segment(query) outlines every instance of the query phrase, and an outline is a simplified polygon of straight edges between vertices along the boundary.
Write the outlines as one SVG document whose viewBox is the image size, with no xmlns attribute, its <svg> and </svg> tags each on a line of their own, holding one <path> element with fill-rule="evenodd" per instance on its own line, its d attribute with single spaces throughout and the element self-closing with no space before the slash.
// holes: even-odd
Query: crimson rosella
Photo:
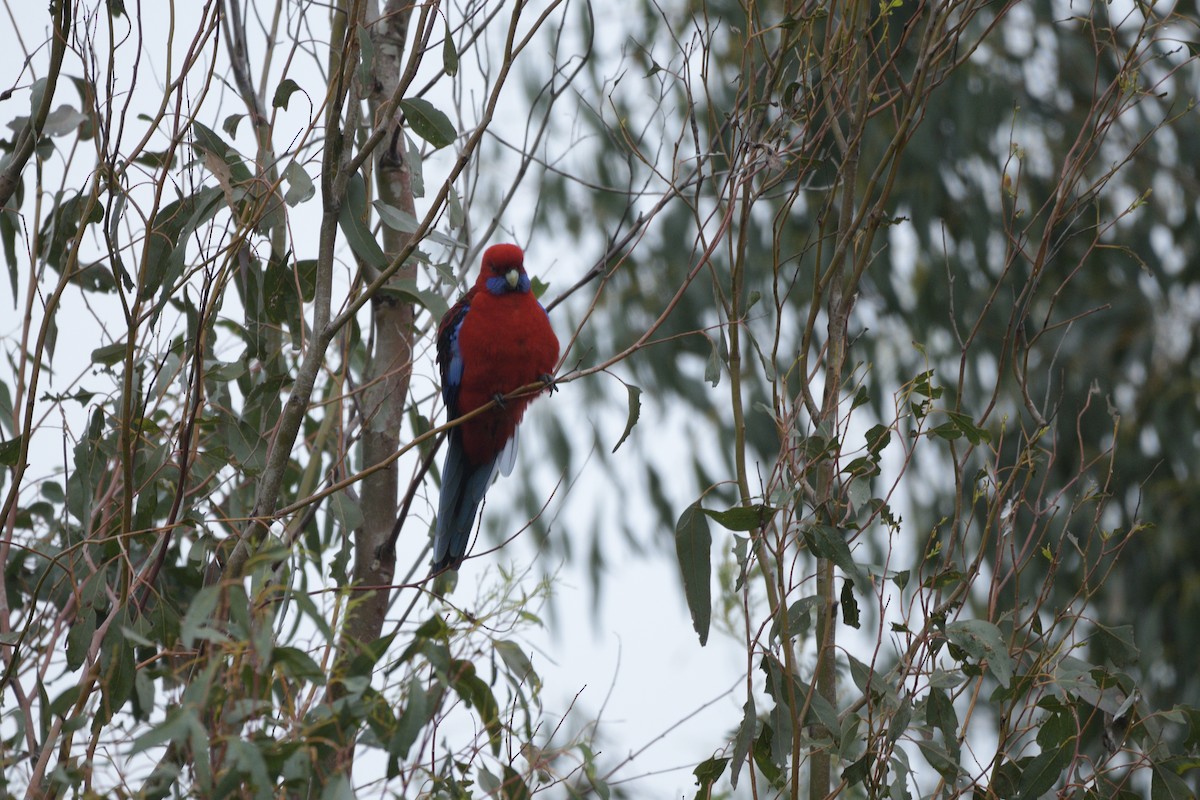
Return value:
<svg viewBox="0 0 1200 800">
<path fill-rule="evenodd" d="M 448 417 L 452 420 L 528 384 L 549 379 L 559 356 L 559 345 L 546 312 L 531 292 L 530 280 L 523 266 L 523 250 L 512 244 L 498 244 L 485 250 L 481 271 L 474 287 L 445 314 L 438 327 L 437 358 Z M 463 560 L 479 505 L 498 470 L 508 476 L 514 466 L 518 442 L 517 427 L 534 395 L 510 399 L 451 429 L 442 474 L 442 485 L 434 544 L 433 573 L 458 568 Z"/>
</svg>

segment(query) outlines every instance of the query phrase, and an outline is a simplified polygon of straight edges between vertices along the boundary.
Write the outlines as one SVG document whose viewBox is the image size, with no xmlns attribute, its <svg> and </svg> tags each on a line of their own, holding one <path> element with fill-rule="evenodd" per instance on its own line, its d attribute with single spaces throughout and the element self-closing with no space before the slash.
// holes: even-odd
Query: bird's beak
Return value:
<svg viewBox="0 0 1200 800">
<path fill-rule="evenodd" d="M 520 272 L 516 269 L 511 269 L 504 275 L 509 288 L 514 290 L 517 288 L 520 278 Z"/>
</svg>

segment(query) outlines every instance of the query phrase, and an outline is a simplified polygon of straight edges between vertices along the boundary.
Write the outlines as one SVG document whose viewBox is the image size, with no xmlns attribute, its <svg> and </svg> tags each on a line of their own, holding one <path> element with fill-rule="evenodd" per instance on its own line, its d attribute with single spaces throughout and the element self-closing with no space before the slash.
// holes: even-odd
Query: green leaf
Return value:
<svg viewBox="0 0 1200 800">
<path fill-rule="evenodd" d="M 940 743 L 930 740 L 918 739 L 917 744 L 922 754 L 931 766 L 949 782 L 953 784 L 956 780 L 960 772 L 960 768 L 956 760 L 952 759 Z"/>
<path fill-rule="evenodd" d="M 724 772 L 730 758 L 724 757 L 712 757 L 698 764 L 693 773 L 696 777 L 696 782 L 699 787 L 694 800 L 705 800 L 710 797 L 713 784 L 719 779 Z"/>
<path fill-rule="evenodd" d="M 451 664 L 449 677 L 451 686 L 468 707 L 475 708 L 487 731 L 493 754 L 498 755 L 500 750 L 502 730 L 497 700 L 488 684 L 478 677 L 475 666 L 471 661 L 455 659 Z"/>
<path fill-rule="evenodd" d="M 702 647 L 707 641 L 711 619 L 711 535 L 703 510 L 698 501 L 686 509 L 678 519 L 675 530 L 675 546 L 683 580 L 685 596 L 694 625 Z"/>
<path fill-rule="evenodd" d="M 1044 752 L 1034 757 L 1026 763 L 1020 777 L 1017 800 L 1036 800 L 1050 791 L 1061 778 L 1073 759 L 1074 746 L 1065 746 L 1054 750 Z"/>
<path fill-rule="evenodd" d="M 400 107 L 412 131 L 438 149 L 447 146 L 452 143 L 458 134 L 447 115 L 438 109 L 430 102 L 421 98 L 410 98 L 400 101 Z"/>
<path fill-rule="evenodd" d="M 748 698 L 743 707 L 743 719 L 735 736 L 730 779 L 732 787 L 736 789 L 741 768 L 749 753 L 757 722 L 757 715 L 753 695 L 748 693 Z"/>
<path fill-rule="evenodd" d="M 382 270 L 388 266 L 389 261 L 369 230 L 365 221 L 367 212 L 365 183 L 361 175 L 356 173 L 348 179 L 346 196 L 340 210 L 338 222 L 356 256 L 375 269 Z"/>
<path fill-rule="evenodd" d="M 211 129 L 198 122 L 193 122 L 192 129 L 194 140 L 193 146 L 206 160 L 205 164 L 228 191 L 234 187 L 252 180 L 253 176 L 238 152 Z M 216 163 L 212 162 L 209 157 L 216 159 Z"/>
<path fill-rule="evenodd" d="M 47 480 L 42 483 L 40 487 L 40 491 L 43 496 L 52 503 L 57 505 L 65 502 L 65 493 L 62 487 L 58 482 Z"/>
<path fill-rule="evenodd" d="M 20 456 L 20 451 L 22 439 L 23 438 L 19 437 L 0 443 L 0 465 L 11 467 L 17 466 Z"/>
<path fill-rule="evenodd" d="M 360 25 L 356 29 L 356 35 L 360 51 L 360 61 L 356 70 L 356 76 L 363 91 L 368 94 L 372 91 L 374 82 L 372 76 L 374 61 L 374 43 L 367 29 Z"/>
<path fill-rule="evenodd" d="M 760 666 L 767 675 L 766 693 L 774 699 L 778 709 L 790 719 L 795 719 L 798 726 L 819 724 L 825 727 L 827 733 L 837 742 L 841 729 L 841 724 L 837 710 L 829 700 L 822 696 L 810 685 L 794 676 L 790 678 L 791 686 L 788 685 L 788 670 L 775 655 L 768 653 L 763 655 Z M 798 719 L 801 711 L 807 705 L 807 715 L 802 719 Z"/>
<path fill-rule="evenodd" d="M 380 216 L 381 221 L 390 228 L 406 234 L 414 234 L 420 229 L 420 222 L 413 214 L 385 203 L 381 200 L 374 200 L 373 204 Z M 459 248 L 464 246 L 460 241 L 434 230 L 427 230 L 424 238 L 450 248 Z"/>
<path fill-rule="evenodd" d="M 1000 631 L 996 625 L 982 620 L 961 620 L 946 625 L 946 635 L 950 642 L 961 648 L 980 662 L 986 662 L 988 669 L 1003 687 L 1008 687 L 1013 674 L 1013 664 Z"/>
<path fill-rule="evenodd" d="M 516 684 L 528 683 L 535 688 L 540 688 L 541 684 L 540 678 L 534 669 L 530 660 L 522 648 L 514 642 L 506 640 L 496 640 L 493 647 L 500 655 Z"/>
<path fill-rule="evenodd" d="M 167 710 L 166 718 L 158 725 L 136 739 L 133 743 L 129 755 L 135 755 L 148 749 L 172 742 L 183 741 L 192 731 L 193 727 L 198 726 L 199 722 L 193 709 L 176 705 Z"/>
<path fill-rule="evenodd" d="M 232 138 L 236 138 L 237 129 L 241 120 L 245 118 L 246 114 L 239 114 L 235 113 L 227 116 L 222 123 L 222 130 L 228 134 Z"/>
<path fill-rule="evenodd" d="M 134 648 L 125 638 L 118 625 L 110 628 L 102 643 L 101 654 L 102 675 L 99 683 L 101 688 L 102 700 L 95 714 L 95 721 L 99 724 L 104 724 L 120 711 L 132 694 L 136 667 Z"/>
<path fill-rule="evenodd" d="M 144 259 L 146 276 L 139 289 L 139 298 L 150 298 L 161 286 L 164 290 L 157 304 L 160 309 L 175 293 L 174 283 L 182 276 L 188 245 L 187 239 L 196 229 L 214 216 L 220 208 L 224 194 L 221 188 L 210 186 L 160 208 L 154 216 L 148 232 Z"/>
<path fill-rule="evenodd" d="M 81 692 L 81 687 L 77 684 L 72 684 L 57 697 L 50 706 L 50 714 L 56 717 L 66 717 L 76 703 Z"/>
<path fill-rule="evenodd" d="M 449 306 L 444 297 L 436 292 L 425 289 L 420 289 L 414 279 L 403 279 L 401 280 L 392 280 L 380 289 L 380 293 L 395 295 L 405 302 L 413 303 L 427 310 L 435 320 L 440 318 L 449 310 Z"/>
<path fill-rule="evenodd" d="M 640 398 L 642 391 L 640 387 L 630 384 L 624 384 L 627 390 L 628 400 L 628 409 L 626 425 L 623 433 L 611 452 L 615 453 L 620 446 L 626 441 L 639 419 L 641 402 Z"/>
<path fill-rule="evenodd" d="M 726 529 L 737 532 L 746 532 L 756 530 L 765 526 L 771 517 L 778 509 L 762 504 L 756 504 L 749 506 L 736 506 L 724 511 L 717 511 L 704 509 L 704 513 Z"/>
<path fill-rule="evenodd" d="M 876 754 L 868 749 L 859 759 L 848 766 L 842 772 L 841 777 L 847 786 L 853 786 L 864 781 L 870 773 L 871 766 L 875 763 Z"/>
<path fill-rule="evenodd" d="M 93 498 L 103 475 L 102 467 L 105 457 L 99 446 L 104 424 L 104 413 L 101 407 L 95 407 L 92 413 L 87 436 L 79 441 L 73 450 L 74 462 L 74 469 L 68 477 L 66 490 L 68 511 L 78 520 L 86 525 L 90 525 Z"/>
<path fill-rule="evenodd" d="M 462 229 L 465 223 L 465 215 L 460 198 L 457 192 L 453 187 L 449 187 L 446 203 L 448 224 L 451 230 L 457 230 Z"/>
<path fill-rule="evenodd" d="M 870 429 L 866 435 L 867 449 L 877 462 L 880 452 L 890 443 L 891 437 L 891 429 L 881 424 L 877 424 Z"/>
<path fill-rule="evenodd" d="M 92 639 L 96 629 L 96 615 L 92 607 L 83 607 L 80 611 L 67 634 L 66 663 L 69 670 L 73 671 L 78 669 L 82 666 Z"/>
<path fill-rule="evenodd" d="M 1094 622 L 1095 632 L 1093 636 L 1099 646 L 1101 653 L 1105 656 L 1118 668 L 1125 668 L 1136 664 L 1141 654 L 1134 642 L 1134 633 L 1132 625 L 1123 625 L 1112 627 L 1107 627 L 1098 622 Z"/>
<path fill-rule="evenodd" d="M 796 601 L 787 608 L 787 631 L 786 640 L 789 641 L 794 638 L 806 636 L 812 624 L 812 612 L 822 606 L 822 598 L 816 595 L 810 595 Z M 776 615 L 771 630 L 771 639 L 777 639 L 779 635 L 780 618 Z"/>
<path fill-rule="evenodd" d="M 843 583 L 840 595 L 840 603 L 842 611 L 844 624 L 848 626 L 856 629 L 860 628 L 860 613 L 859 608 L 853 593 L 853 581 L 846 579 Z"/>
<path fill-rule="evenodd" d="M 719 385 L 721 374 L 721 365 L 722 363 L 717 341 L 710 338 L 711 351 L 705 367 L 704 380 L 714 388 Z"/>
<path fill-rule="evenodd" d="M 942 388 L 932 384 L 932 379 L 934 374 L 934 370 L 928 370 L 920 374 L 913 379 L 912 386 L 912 391 L 919 395 L 932 399 L 939 399 L 942 395 Z"/>
<path fill-rule="evenodd" d="M 962 413 L 951 411 L 945 411 L 950 419 L 950 423 L 966 437 L 971 444 L 978 445 L 984 442 L 990 442 L 991 438 L 988 431 L 975 425 L 973 418 Z"/>
<path fill-rule="evenodd" d="M 36 79 L 30 87 L 30 118 L 36 117 L 45 99 L 45 93 L 48 86 L 48 81 L 46 77 Z M 15 130 L 18 129 L 12 125 L 9 125 Z"/>
<path fill-rule="evenodd" d="M 1152 764 L 1151 800 L 1193 800 L 1196 796 L 1188 784 L 1172 767 L 1171 762 Z M 1190 762 L 1180 759 L 1176 759 L 1184 769 L 1195 769 L 1197 765 L 1194 758 Z"/>
<path fill-rule="evenodd" d="M 47 115 L 43 128 L 43 133 L 50 136 L 60 137 L 76 132 L 80 126 L 88 121 L 88 117 L 68 105 L 63 104 Z"/>
<path fill-rule="evenodd" d="M 511 766 L 505 764 L 504 769 L 504 779 L 501 788 L 500 797 L 504 800 L 530 800 L 532 795 L 523 777 Z"/>
<path fill-rule="evenodd" d="M 501 782 L 499 778 L 493 774 L 485 767 L 480 767 L 477 772 L 477 778 L 480 789 L 492 796 L 497 795 L 501 787 Z"/>
<path fill-rule="evenodd" d="M 833 561 L 840 569 L 854 581 L 855 585 L 863 587 L 869 586 L 870 582 L 866 574 L 853 559 L 851 552 L 841 532 L 831 527 L 823 525 L 809 525 L 804 530 L 804 538 L 810 550 L 815 556 Z"/>
<path fill-rule="evenodd" d="M 16 255 L 16 236 L 19 229 L 20 220 L 15 211 L 10 208 L 0 209 L 0 238 L 9 270 L 9 279 L 15 309 L 18 295 L 18 273 L 19 267 Z M 22 192 L 19 188 L 11 202 L 15 204 L 21 196 Z"/>
<path fill-rule="evenodd" d="M 334 493 L 331 497 L 330 509 L 338 523 L 341 530 L 346 533 L 357 530 L 362 524 L 363 516 L 360 505 L 344 490 Z"/>
<path fill-rule="evenodd" d="M 773 730 L 769 725 L 764 723 L 761 730 L 753 742 L 752 755 L 755 763 L 772 786 L 779 787 L 784 773 L 780 763 L 773 758 Z"/>
<path fill-rule="evenodd" d="M 281 667 L 283 673 L 293 679 L 307 681 L 320 685 L 324 682 L 325 674 L 315 660 L 305 652 L 296 648 L 288 646 L 278 646 L 273 649 L 270 664 Z"/>
<path fill-rule="evenodd" d="M 957 763 L 959 757 L 958 740 L 958 719 L 952 702 L 946 692 L 940 689 L 931 689 L 925 701 L 925 716 L 927 724 L 941 731 L 943 739 L 944 747 L 949 757 Z"/>
<path fill-rule="evenodd" d="M 104 366 L 112 366 L 120 362 L 125 358 L 127 346 L 123 341 L 112 344 L 95 349 L 91 353 L 91 360 L 93 364 Z"/>
<path fill-rule="evenodd" d="M 285 203 L 293 207 L 310 199 L 315 195 L 315 188 L 311 179 L 301 165 L 296 161 L 291 161 L 283 172 L 283 176 L 290 186 L 284 196 Z"/>
<path fill-rule="evenodd" d="M 1069 712 L 1058 711 L 1048 715 L 1038 726 L 1036 741 L 1043 750 L 1057 749 L 1073 738 L 1077 730 L 1073 717 Z"/>
<path fill-rule="evenodd" d="M 897 750 L 898 755 L 893 757 L 890 763 L 893 779 L 887 796 L 892 800 L 913 800 L 908 788 L 908 779 L 910 771 L 907 759 L 902 750 Z"/>
<path fill-rule="evenodd" d="M 291 95 L 300 89 L 299 85 L 293 80 L 289 78 L 286 78 L 280 82 L 275 91 L 272 102 L 272 107 L 287 109 Z"/>
<path fill-rule="evenodd" d="M 899 698 L 899 706 L 889 722 L 887 738 L 889 744 L 893 744 L 907 733 L 909 724 L 913 716 L 914 708 L 910 695 L 906 694 Z"/>
<path fill-rule="evenodd" d="M 414 678 L 409 682 L 404 708 L 393 735 L 387 746 L 388 754 L 399 760 L 406 759 L 412 746 L 417 740 L 422 730 L 429 724 L 437 710 L 437 704 L 431 700 L 438 692 L 436 681 L 431 691 L 427 691 L 421 678 Z"/>
<path fill-rule="evenodd" d="M 442 52 L 444 72 L 449 76 L 453 77 L 457 74 L 459 66 L 459 57 L 452 36 L 448 20 L 446 20 L 444 27 L 444 38 Z"/>
<path fill-rule="evenodd" d="M 221 586 L 208 586 L 196 593 L 180 625 L 180 640 L 185 648 L 191 648 L 198 639 L 225 639 L 220 633 L 211 628 L 207 624 L 217 606 L 221 591 Z"/>
<path fill-rule="evenodd" d="M 419 222 L 414 215 L 402 209 L 398 209 L 378 199 L 372 202 L 380 216 L 381 221 L 389 227 L 402 233 L 415 234 L 419 228 Z"/>
</svg>

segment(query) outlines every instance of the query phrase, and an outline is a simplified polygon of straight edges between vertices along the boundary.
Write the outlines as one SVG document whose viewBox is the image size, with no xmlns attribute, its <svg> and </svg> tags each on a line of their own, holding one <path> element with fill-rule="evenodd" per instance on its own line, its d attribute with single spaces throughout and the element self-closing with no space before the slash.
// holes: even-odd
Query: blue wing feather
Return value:
<svg viewBox="0 0 1200 800">
<path fill-rule="evenodd" d="M 458 392 L 462 382 L 464 367 L 462 356 L 459 346 L 459 335 L 464 320 L 470 309 L 470 302 L 476 290 L 472 289 L 450 309 L 439 323 L 437 339 L 437 362 L 441 373 L 443 398 L 450 420 L 461 414 L 458 405 Z"/>
</svg>

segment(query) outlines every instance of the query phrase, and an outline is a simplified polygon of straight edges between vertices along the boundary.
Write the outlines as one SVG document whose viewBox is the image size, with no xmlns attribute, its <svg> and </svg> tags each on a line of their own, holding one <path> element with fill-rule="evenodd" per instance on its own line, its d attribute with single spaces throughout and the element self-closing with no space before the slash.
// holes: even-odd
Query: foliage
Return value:
<svg viewBox="0 0 1200 800">
<path fill-rule="evenodd" d="M 592 761 L 588 735 L 546 711 L 527 636 L 538 627 L 547 585 L 499 575 L 464 608 L 430 595 L 420 579 L 402 616 L 387 615 L 402 587 L 393 580 L 400 467 L 420 486 L 419 451 L 432 445 L 438 411 L 427 372 L 413 371 L 459 277 L 491 234 L 467 223 L 475 153 L 515 65 L 531 40 L 564 23 L 559 2 L 535 14 L 344 2 L 333 5 L 216 3 L 148 8 L 55 2 L 52 70 L 31 50 L 13 92 L 30 100 L 33 113 L 12 123 L 1 230 L 16 325 L 6 331 L 7 370 L 0 385 L 4 475 L 1 609 L 4 794 L 27 790 L 30 796 L 334 796 L 350 789 L 463 796 L 480 786 L 514 797 L 568 781 Z M 401 555 L 414 571 L 425 564 L 428 515 L 404 516 Z M 444 111 L 468 87 L 479 95 Z M 26 34 L 46 21 L 28 11 Z"/>
<path fill-rule="evenodd" d="M 1 378 L 0 792 L 34 796 L 625 796 L 633 754 L 606 755 L 602 721 L 556 709 L 579 687 L 550 685 L 529 641 L 554 603 L 555 576 L 478 566 L 479 586 L 424 579 L 441 410 L 428 363 L 431 332 L 484 245 L 505 236 L 593 265 L 539 290 L 569 351 L 558 377 L 611 440 L 581 433 L 577 406 L 548 413 L 516 507 L 488 509 L 487 537 L 531 531 L 551 564 L 588 561 L 596 591 L 611 583 L 601 530 L 621 529 L 629 548 L 649 553 L 666 544 L 700 645 L 739 653 L 738 711 L 688 767 L 700 797 L 1193 797 L 1199 741 L 1193 633 L 1171 614 L 1196 615 L 1188 485 L 1195 457 L 1193 270 L 1197 238 L 1194 21 L 1147 6 L 1068 7 L 1049 3 L 637 3 L 597 20 L 587 2 L 503 3 L 167 4 L 153 9 L 55 0 L 44 49 L 18 36 L 26 64 L 7 97 L 30 103 L 2 144 L 0 234 L 13 305 Z M 572 536 L 550 536 L 549 494 L 553 497 Z"/>
</svg>

